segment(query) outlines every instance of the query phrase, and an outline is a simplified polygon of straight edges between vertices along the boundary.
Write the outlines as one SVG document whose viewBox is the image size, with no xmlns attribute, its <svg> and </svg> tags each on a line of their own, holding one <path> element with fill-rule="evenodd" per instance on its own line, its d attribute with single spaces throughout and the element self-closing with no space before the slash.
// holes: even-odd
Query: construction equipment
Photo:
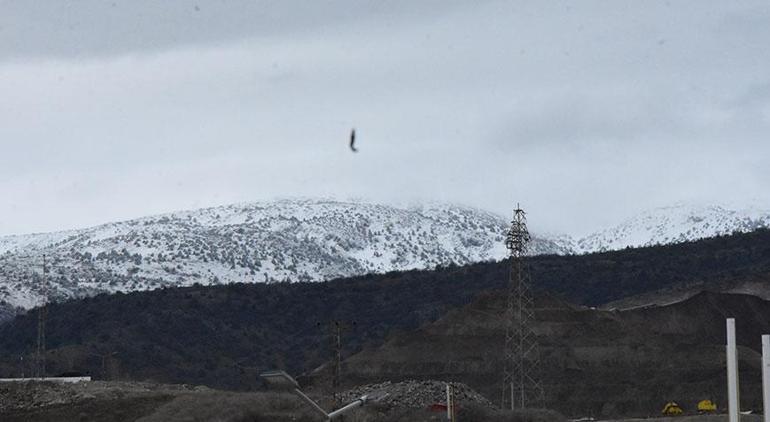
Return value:
<svg viewBox="0 0 770 422">
<path fill-rule="evenodd" d="M 715 413 L 717 410 L 717 405 L 713 401 L 706 399 L 707 400 L 703 400 L 698 403 L 697 408 L 699 413 Z"/>
<path fill-rule="evenodd" d="M 677 403 L 672 401 L 667 403 L 666 404 L 663 409 L 662 412 L 663 415 L 670 416 L 682 415 L 684 413 L 682 409 Z"/>
</svg>

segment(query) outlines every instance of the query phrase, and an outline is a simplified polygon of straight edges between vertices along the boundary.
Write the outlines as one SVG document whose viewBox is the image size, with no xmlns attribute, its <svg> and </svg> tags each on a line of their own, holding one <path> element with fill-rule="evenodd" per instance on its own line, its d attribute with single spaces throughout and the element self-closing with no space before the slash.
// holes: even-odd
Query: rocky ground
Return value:
<svg viewBox="0 0 770 422">
<path fill-rule="evenodd" d="M 198 386 L 161 384 L 137 382 L 110 382 L 95 381 L 73 384 L 64 384 L 49 382 L 0 383 L 0 420 L 7 422 L 34 421 L 38 422 L 68 421 L 140 421 L 145 422 L 208 421 L 237 422 L 269 420 L 273 421 L 314 420 L 295 397 L 287 394 L 267 393 L 247 393 L 225 392 Z"/>
<path fill-rule="evenodd" d="M 379 403 L 394 408 L 427 408 L 433 404 L 446 404 L 446 383 L 441 381 L 429 380 L 418 381 L 410 380 L 396 383 L 388 382 L 359 386 L 345 392 L 341 396 L 343 402 L 350 402 L 361 396 L 369 394 L 383 392 L 388 394 Z M 492 402 L 462 383 L 450 382 L 454 392 L 454 398 L 456 405 L 460 407 L 471 405 L 493 408 Z"/>
<path fill-rule="evenodd" d="M 259 421 L 282 422 L 310 422 L 323 420 L 323 416 L 311 410 L 309 406 L 293 394 L 270 392 L 228 392 L 197 386 L 160 384 L 143 382 L 112 382 L 95 381 L 73 384 L 64 384 L 49 382 L 0 383 L 0 421 L 7 422 L 33 421 L 38 422 L 82 422 L 87 421 L 108 422 L 254 422 Z M 345 394 L 343 401 L 376 391 L 386 391 L 389 395 L 378 403 L 357 409 L 345 416 L 344 422 L 416 422 L 445 420 L 445 413 L 430 411 L 429 404 L 445 402 L 445 383 L 437 381 L 410 381 L 397 383 L 383 383 L 353 388 Z M 541 410 L 512 413 L 495 410 L 488 401 L 463 384 L 453 383 L 456 400 L 459 405 L 458 422 L 564 422 L 565 418 L 553 412 Z M 330 408 L 327 397 L 310 395 L 326 408 Z"/>
<path fill-rule="evenodd" d="M 719 415 L 701 415 L 679 416 L 661 418 L 639 419 L 620 419 L 596 421 L 599 422 L 728 422 L 728 416 L 721 414 Z M 741 422 L 759 422 L 762 420 L 762 416 L 758 415 L 741 415 Z"/>
<path fill-rule="evenodd" d="M 169 385 L 133 382 L 114 382 L 92 381 L 90 382 L 68 383 L 50 382 L 0 383 L 0 412 L 28 411 L 52 406 L 69 405 L 88 401 L 103 400 L 111 400 L 129 398 L 172 397 L 180 394 L 209 391 L 207 387 L 196 387 L 185 385 Z"/>
</svg>

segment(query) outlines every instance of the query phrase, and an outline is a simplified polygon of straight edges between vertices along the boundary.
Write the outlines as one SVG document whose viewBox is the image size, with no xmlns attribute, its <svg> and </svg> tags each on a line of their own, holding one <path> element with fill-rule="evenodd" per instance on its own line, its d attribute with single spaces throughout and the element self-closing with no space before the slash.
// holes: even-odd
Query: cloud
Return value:
<svg viewBox="0 0 770 422">
<path fill-rule="evenodd" d="M 677 201 L 766 198 L 769 112 L 767 97 L 770 29 L 750 17 L 762 3 L 607 2 L 488 1 L 484 2 L 187 2 L 23 2 L 5 1 L 0 16 L 0 192 L 8 199 L 0 207 L 0 234 L 68 228 L 186 208 L 289 196 L 361 196 L 383 201 L 442 200 L 461 202 L 507 215 L 516 201 L 528 208 L 533 228 L 577 234 L 617 221 L 640 210 Z M 346 140 L 351 126 L 357 129 L 360 154 L 350 154 Z"/>
<path fill-rule="evenodd" d="M 416 3 L 400 1 L 390 2 L 345 0 L 309 2 L 294 0 L 240 0 L 206 1 L 172 0 L 159 2 L 150 0 L 93 0 L 79 1 L 27 2 L 8 0 L 1 3 L 3 12 L 0 18 L 0 60 L 34 58 L 85 59 L 119 55 L 156 53 L 191 46 L 211 47 L 253 38 L 278 43 L 287 38 L 315 32 L 334 31 L 337 26 L 358 26 L 362 32 L 369 23 L 397 28 L 416 19 L 420 20 L 440 15 L 459 6 L 463 2 L 429 0 Z"/>
</svg>

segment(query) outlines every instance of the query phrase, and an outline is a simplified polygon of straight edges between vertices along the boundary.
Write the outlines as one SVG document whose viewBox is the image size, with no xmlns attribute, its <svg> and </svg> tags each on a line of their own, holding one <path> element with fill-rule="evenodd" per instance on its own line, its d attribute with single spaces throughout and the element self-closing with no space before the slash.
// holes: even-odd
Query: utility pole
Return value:
<svg viewBox="0 0 770 422">
<path fill-rule="evenodd" d="M 740 408 L 738 372 L 738 357 L 736 337 L 735 322 L 735 318 L 726 318 L 726 328 L 727 336 L 726 353 L 727 379 L 728 383 L 727 387 L 728 393 L 728 418 L 729 422 L 740 422 Z"/>
<path fill-rule="evenodd" d="M 356 322 L 346 322 L 338 320 L 333 320 L 328 325 L 332 356 L 332 370 L 331 379 L 333 399 L 333 405 L 335 409 L 340 405 L 339 389 L 341 384 L 341 366 L 343 350 L 342 339 L 343 333 L 356 326 Z"/>
<path fill-rule="evenodd" d="M 517 204 L 506 240 L 506 246 L 508 250 L 511 267 L 507 298 L 507 305 L 505 317 L 506 331 L 504 354 L 504 372 L 501 407 L 511 409 L 522 408 L 542 405 L 544 394 L 539 375 L 540 360 L 537 339 L 532 328 L 536 320 L 530 274 L 526 264 L 526 255 L 530 238 L 526 223 L 526 214 Z"/>
<path fill-rule="evenodd" d="M 454 394 L 453 387 L 450 383 L 446 383 L 446 391 L 447 399 L 446 397 L 447 409 L 447 422 L 455 422 L 455 409 L 456 407 L 454 401 Z"/>
<path fill-rule="evenodd" d="M 103 380 L 107 380 L 112 377 L 107 377 L 106 370 L 106 365 L 107 359 L 111 358 L 119 354 L 114 350 L 113 352 L 103 353 L 90 353 L 90 355 L 96 357 L 100 358 L 101 362 L 101 376 Z"/>
<path fill-rule="evenodd" d="M 43 270 L 41 280 L 41 295 L 43 299 L 42 305 L 38 309 L 38 319 L 37 340 L 35 376 L 39 378 L 45 378 L 46 374 L 46 338 L 45 331 L 47 312 L 48 293 L 47 288 L 47 274 L 48 270 L 47 265 L 47 259 L 46 255 L 43 255 Z"/>
<path fill-rule="evenodd" d="M 331 331 L 332 349 L 333 357 L 332 378 L 333 408 L 336 409 L 339 405 L 340 401 L 338 396 L 340 383 L 341 373 L 342 347 L 342 333 L 344 325 L 341 321 L 336 320 L 330 325 Z"/>
<path fill-rule="evenodd" d="M 340 321 L 334 321 L 334 328 L 333 340 L 334 350 L 334 368 L 333 379 L 334 401 L 334 407 L 336 408 L 339 404 L 338 395 L 340 383 L 341 373 L 342 347 L 342 331 L 343 327 Z"/>
<path fill-rule="evenodd" d="M 761 335 L 762 345 L 762 371 L 763 393 L 763 413 L 764 415 L 763 422 L 770 422 L 770 335 Z"/>
</svg>

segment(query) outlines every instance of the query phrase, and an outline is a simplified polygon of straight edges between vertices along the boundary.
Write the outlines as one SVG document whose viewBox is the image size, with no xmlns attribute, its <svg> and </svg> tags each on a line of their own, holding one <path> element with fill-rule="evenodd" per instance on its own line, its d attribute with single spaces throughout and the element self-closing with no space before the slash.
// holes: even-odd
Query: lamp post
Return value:
<svg viewBox="0 0 770 422">
<path fill-rule="evenodd" d="M 285 372 L 280 370 L 275 370 L 260 374 L 260 377 L 273 389 L 285 391 L 290 391 L 297 395 L 307 403 L 318 413 L 324 417 L 324 420 L 330 421 L 341 416 L 355 408 L 366 405 L 367 403 L 380 401 L 389 394 L 381 391 L 362 396 L 340 408 L 328 413 L 315 402 L 301 391 L 298 382 Z"/>
</svg>

